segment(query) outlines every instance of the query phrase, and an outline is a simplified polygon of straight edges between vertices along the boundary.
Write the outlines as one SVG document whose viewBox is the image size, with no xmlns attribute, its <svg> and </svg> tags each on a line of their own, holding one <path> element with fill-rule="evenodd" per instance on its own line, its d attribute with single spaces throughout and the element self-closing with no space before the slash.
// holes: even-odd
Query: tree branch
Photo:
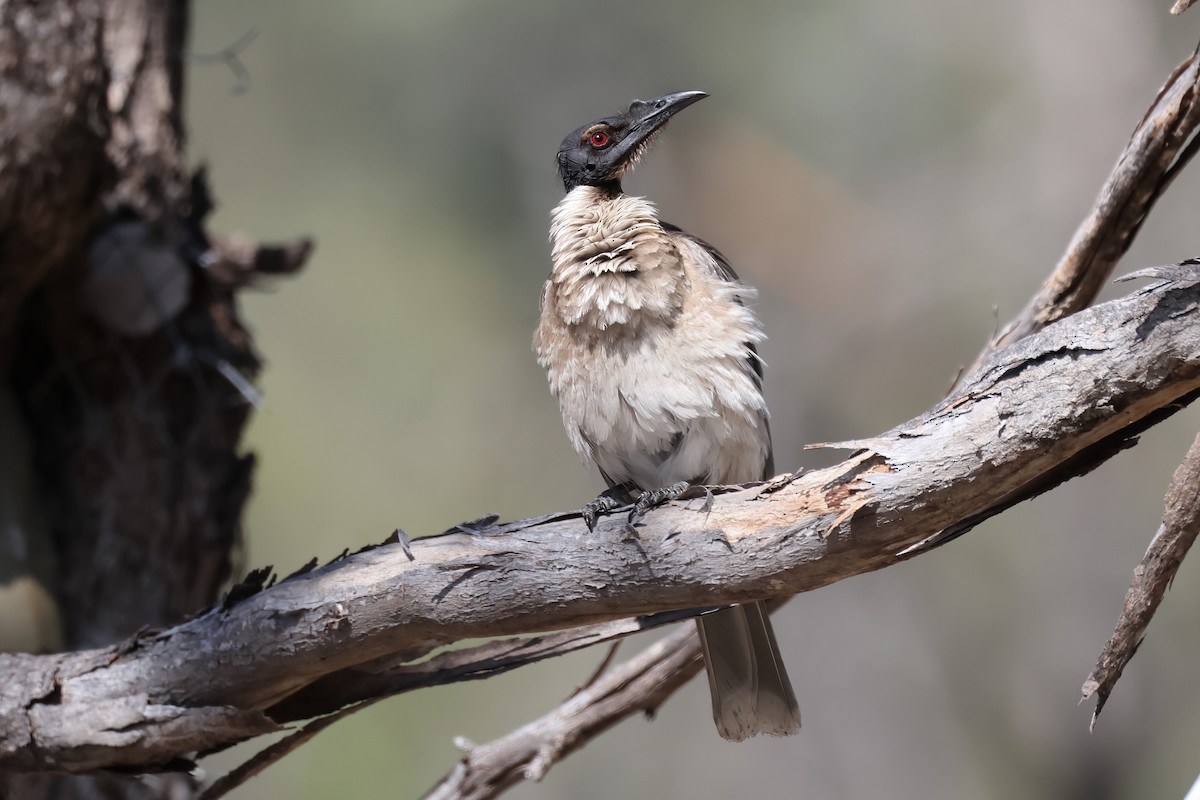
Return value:
<svg viewBox="0 0 1200 800">
<path fill-rule="evenodd" d="M 1059 263 L 1019 316 L 1006 325 L 977 358 L 973 370 L 995 349 L 1018 340 L 1090 305 L 1108 280 L 1117 263 L 1131 245 L 1153 206 L 1200 147 L 1196 132 L 1200 125 L 1200 62 L 1195 51 L 1174 70 L 1135 129 L 1090 211 L 1080 224 Z"/>
<path fill-rule="evenodd" d="M 1096 696 L 1096 704 L 1091 723 L 1093 728 L 1115 684 L 1141 644 L 1150 623 L 1185 556 L 1200 532 L 1200 435 L 1198 435 L 1174 475 L 1166 493 L 1163 519 L 1140 564 L 1135 569 L 1131 585 L 1126 594 L 1123 610 L 1112 636 L 1102 650 L 1096 666 L 1082 687 L 1083 700 Z"/>
<path fill-rule="evenodd" d="M 608 517 L 590 534 L 574 512 L 413 540 L 409 556 L 399 543 L 369 550 L 303 574 L 162 632 L 141 635 L 118 647 L 50 656 L 0 656 L 0 770 L 152 768 L 196 750 L 222 746 L 276 727 L 269 713 L 323 677 L 397 653 L 407 659 L 462 639 L 564 628 L 677 609 L 712 606 L 801 592 L 895 563 L 916 545 L 959 533 L 1010 506 L 1090 469 L 1135 441 L 1138 433 L 1188 403 L 1200 390 L 1200 275 L 1192 264 L 1159 274 L 1174 278 L 1088 310 L 997 352 L 950 397 L 922 416 L 869 440 L 848 444 L 863 449 L 833 467 L 717 496 L 706 513 L 695 500 L 652 510 L 635 531 L 620 517 Z M 124 709 L 122 730 L 89 727 L 87 709 L 108 703 Z M 225 713 L 223 726 L 209 724 L 216 713 Z"/>
<path fill-rule="evenodd" d="M 267 710 L 271 718 L 280 722 L 303 720 L 337 711 L 350 705 L 419 689 L 471 680 L 484 679 L 544 660 L 591 647 L 695 616 L 698 609 L 622 619 L 538 635 L 509 637 L 474 646 L 446 651 L 414 664 L 412 655 L 390 655 L 326 675 Z"/>
<path fill-rule="evenodd" d="M 628 661 L 604 674 L 549 713 L 487 744 L 476 745 L 461 739 L 456 742 L 465 755 L 459 764 L 425 796 L 425 800 L 488 800 L 524 779 L 540 780 L 552 765 L 613 724 L 638 711 L 651 714 L 674 692 L 694 676 L 702 667 L 699 639 L 692 625 L 675 632 Z"/>
</svg>

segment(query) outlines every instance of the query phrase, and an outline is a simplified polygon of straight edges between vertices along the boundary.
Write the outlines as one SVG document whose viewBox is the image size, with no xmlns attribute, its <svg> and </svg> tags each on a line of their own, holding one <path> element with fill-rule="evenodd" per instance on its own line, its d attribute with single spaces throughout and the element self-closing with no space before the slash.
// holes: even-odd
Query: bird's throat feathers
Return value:
<svg viewBox="0 0 1200 800">
<path fill-rule="evenodd" d="M 560 318 L 568 325 L 591 327 L 600 332 L 614 326 L 657 320 L 668 322 L 681 308 L 686 279 L 678 249 L 660 223 L 654 205 L 644 198 L 630 196 L 610 187 L 578 186 L 570 191 L 553 211 L 550 235 L 553 265 L 546 300 L 553 303 Z"/>
</svg>

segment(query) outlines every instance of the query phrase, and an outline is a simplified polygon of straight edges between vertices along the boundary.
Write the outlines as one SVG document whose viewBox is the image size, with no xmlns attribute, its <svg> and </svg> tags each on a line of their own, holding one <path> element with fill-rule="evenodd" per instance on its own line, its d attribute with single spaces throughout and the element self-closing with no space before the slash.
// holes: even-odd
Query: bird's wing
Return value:
<svg viewBox="0 0 1200 800">
<path fill-rule="evenodd" d="M 726 282 L 741 283 L 739 276 L 729 261 L 719 249 L 702 239 L 667 221 L 659 220 L 659 223 L 664 230 L 672 234 L 689 240 L 702 248 L 712 258 L 712 265 L 715 269 L 715 276 Z M 761 392 L 763 385 L 763 361 L 758 355 L 757 348 L 753 342 L 746 342 L 745 345 L 750 354 L 746 361 Z M 763 423 L 767 433 L 768 450 L 764 468 L 763 481 L 774 476 L 773 446 L 771 440 L 768 420 L 764 419 Z"/>
<path fill-rule="evenodd" d="M 741 282 L 739 277 L 726 257 L 715 247 L 707 242 L 671 223 L 660 220 L 659 223 L 663 229 L 675 235 L 688 239 L 702 247 L 713 259 L 719 271 L 719 276 L 723 279 L 730 282 Z"/>
</svg>

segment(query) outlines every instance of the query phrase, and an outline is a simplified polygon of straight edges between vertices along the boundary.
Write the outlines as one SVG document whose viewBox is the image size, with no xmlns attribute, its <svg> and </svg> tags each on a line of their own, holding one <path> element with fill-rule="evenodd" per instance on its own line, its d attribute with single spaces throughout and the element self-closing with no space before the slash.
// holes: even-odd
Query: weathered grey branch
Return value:
<svg viewBox="0 0 1200 800">
<path fill-rule="evenodd" d="M 856 446 L 864 449 L 836 466 L 716 497 L 708 513 L 697 500 L 652 510 L 635 532 L 620 518 L 606 518 L 590 535 L 577 514 L 563 514 L 415 540 L 409 558 L 401 544 L 375 548 L 280 583 L 231 606 L 119 647 L 52 656 L 0 656 L 0 769 L 85 771 L 113 765 L 149 769 L 181 756 L 247 738 L 277 725 L 268 713 L 324 676 L 397 653 L 409 658 L 461 639 L 557 629 L 625 617 L 798 593 L 897 562 L 912 545 L 964 530 L 1018 502 L 1096 466 L 1200 392 L 1200 273 L 1180 266 L 1170 280 L 1088 310 L 997 352 L 950 397 L 922 416 Z M 123 711 L 121 726 L 90 727 L 87 710 L 105 704 Z"/>
<path fill-rule="evenodd" d="M 694 676 L 702 667 L 699 639 L 691 625 L 674 633 L 618 667 L 608 671 L 547 714 L 491 742 L 479 746 L 461 739 L 456 743 L 465 754 L 458 765 L 425 796 L 426 800 L 488 800 L 524 779 L 540 780 L 552 765 L 616 722 L 637 711 L 652 714 L 670 695 Z"/>
<path fill-rule="evenodd" d="M 1082 687 L 1084 700 L 1096 696 L 1096 704 L 1091 723 L 1094 727 L 1112 689 L 1143 640 L 1148 626 L 1188 551 L 1200 533 L 1200 435 L 1198 435 L 1174 475 L 1166 493 L 1163 519 L 1140 564 L 1135 569 L 1131 585 L 1126 594 L 1123 611 L 1112 636 L 1103 648 L 1095 668 Z"/>
<path fill-rule="evenodd" d="M 1154 205 L 1200 146 L 1195 136 L 1200 124 L 1200 63 L 1195 52 L 1174 70 L 1134 131 L 1087 216 L 1082 221 L 1056 267 L 1019 316 L 1007 324 L 976 359 L 976 368 L 993 350 L 1016 341 L 1090 305 L 1132 243 Z"/>
</svg>

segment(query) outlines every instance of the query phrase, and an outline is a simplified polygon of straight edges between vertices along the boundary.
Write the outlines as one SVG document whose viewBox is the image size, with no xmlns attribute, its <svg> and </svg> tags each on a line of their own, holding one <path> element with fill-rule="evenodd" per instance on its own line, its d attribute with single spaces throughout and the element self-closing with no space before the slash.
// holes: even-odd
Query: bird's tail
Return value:
<svg viewBox="0 0 1200 800">
<path fill-rule="evenodd" d="M 711 694 L 714 719 L 721 737 L 734 741 L 740 741 L 760 733 L 782 736 L 796 733 L 800 727 L 800 711 L 782 660 L 766 608 L 761 601 L 736 606 L 697 618 Z"/>
</svg>

